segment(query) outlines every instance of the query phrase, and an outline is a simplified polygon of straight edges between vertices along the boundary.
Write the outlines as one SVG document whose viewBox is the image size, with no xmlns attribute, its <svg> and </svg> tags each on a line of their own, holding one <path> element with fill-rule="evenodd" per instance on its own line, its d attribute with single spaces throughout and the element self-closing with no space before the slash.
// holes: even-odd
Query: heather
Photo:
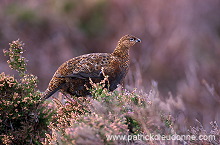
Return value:
<svg viewBox="0 0 220 145">
<path fill-rule="evenodd" d="M 41 92 L 37 90 L 37 81 L 38 81 L 37 77 L 32 74 L 27 73 L 26 64 L 27 66 L 27 61 L 22 55 L 24 51 L 23 46 L 25 45 L 21 41 L 17 40 L 10 43 L 10 47 L 8 50 L 4 50 L 4 54 L 9 57 L 8 64 L 10 68 L 16 70 L 20 76 L 18 80 L 14 76 L 6 75 L 3 71 L 0 75 L 0 144 L 39 144 L 44 136 L 45 138 L 45 133 L 49 131 L 47 125 L 49 124 L 52 113 L 52 110 L 45 106 L 38 108 L 36 107 L 39 102 Z"/>
<path fill-rule="evenodd" d="M 51 101 L 42 102 L 40 98 L 41 93 L 37 88 L 37 84 L 38 80 L 36 76 L 27 73 L 27 59 L 23 57 L 24 47 L 24 43 L 19 40 L 16 40 L 9 44 L 10 46 L 8 50 L 4 50 L 4 54 L 9 57 L 8 64 L 10 68 L 16 70 L 19 75 L 19 79 L 14 78 L 14 76 L 7 75 L 3 72 L 0 76 L 1 97 L 0 104 L 1 109 L 0 112 L 1 116 L 0 120 L 1 132 L 0 136 L 1 144 L 51 144 L 124 144 L 159 144 L 174 143 L 178 144 L 189 143 L 219 143 L 219 131 L 217 122 L 211 122 L 212 132 L 207 132 L 203 127 L 199 121 L 197 126 L 189 128 L 188 132 L 183 132 L 178 129 L 184 125 L 182 122 L 177 122 L 178 117 L 172 116 L 171 113 L 176 104 L 183 105 L 181 100 L 174 100 L 171 95 L 168 103 L 164 104 L 159 97 L 158 84 L 153 80 L 151 90 L 147 93 L 135 90 L 129 91 L 121 86 L 115 91 L 109 92 L 105 85 L 108 84 L 108 75 L 99 83 L 94 83 L 90 79 L 91 88 L 86 88 L 91 92 L 91 96 L 85 97 L 77 97 L 61 93 Z M 140 139 L 120 140 L 112 140 L 107 137 L 111 135 L 159 135 L 171 135 L 180 134 L 189 134 L 197 136 L 201 135 L 215 135 L 215 140 L 203 140 L 199 141 L 195 140 L 146 140 Z"/>
</svg>

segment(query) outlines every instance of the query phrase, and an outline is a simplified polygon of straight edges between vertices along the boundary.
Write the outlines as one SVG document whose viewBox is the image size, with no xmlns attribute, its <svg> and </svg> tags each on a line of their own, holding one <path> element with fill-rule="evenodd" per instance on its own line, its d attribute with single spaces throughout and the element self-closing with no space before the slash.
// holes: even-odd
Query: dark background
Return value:
<svg viewBox="0 0 220 145">
<path fill-rule="evenodd" d="M 28 71 L 39 77 L 39 89 L 44 92 L 53 74 L 60 65 L 65 61 L 76 56 L 88 53 L 99 52 L 112 52 L 114 49 L 120 37 L 126 34 L 132 34 L 142 39 L 142 43 L 136 45 L 130 50 L 131 60 L 131 68 L 124 82 L 126 88 L 131 90 L 134 88 L 148 92 L 151 88 L 151 81 L 154 80 L 158 83 L 161 101 L 165 102 L 165 107 L 171 104 L 169 98 L 171 93 L 174 99 L 173 108 L 168 108 L 177 119 L 180 115 L 180 121 L 185 122 L 189 125 L 193 125 L 196 118 L 203 124 L 205 128 L 210 128 L 209 121 L 215 121 L 220 122 L 220 32 L 220 0 L 214 0 L 124 0 L 37 0 L 0 0 L 0 72 L 4 72 L 7 74 L 15 74 L 15 71 L 10 70 L 6 62 L 8 58 L 3 56 L 2 50 L 8 48 L 8 43 L 19 38 L 25 43 L 25 52 L 24 56 L 29 60 L 28 65 Z"/>
</svg>

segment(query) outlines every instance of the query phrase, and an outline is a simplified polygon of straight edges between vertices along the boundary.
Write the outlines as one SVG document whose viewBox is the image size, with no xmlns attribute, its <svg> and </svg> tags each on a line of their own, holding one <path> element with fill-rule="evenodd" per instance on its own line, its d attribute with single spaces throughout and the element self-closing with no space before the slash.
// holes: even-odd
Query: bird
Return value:
<svg viewBox="0 0 220 145">
<path fill-rule="evenodd" d="M 90 81 L 91 79 L 94 83 L 98 83 L 104 79 L 104 76 L 108 76 L 108 87 L 109 91 L 113 91 L 117 88 L 118 84 L 122 83 L 122 81 L 125 77 L 129 69 L 130 60 L 129 53 L 129 49 L 133 46 L 138 42 L 141 42 L 141 39 L 131 35 L 125 35 L 119 40 L 116 47 L 112 53 L 95 53 L 85 54 L 71 59 L 63 63 L 57 70 L 50 81 L 48 86 L 43 95 L 41 99 L 45 100 L 52 96 L 55 92 L 60 91 L 64 94 L 69 94 L 76 97 L 80 97 L 80 96 L 84 97 L 91 94 L 90 93 L 87 86 L 91 87 Z"/>
</svg>

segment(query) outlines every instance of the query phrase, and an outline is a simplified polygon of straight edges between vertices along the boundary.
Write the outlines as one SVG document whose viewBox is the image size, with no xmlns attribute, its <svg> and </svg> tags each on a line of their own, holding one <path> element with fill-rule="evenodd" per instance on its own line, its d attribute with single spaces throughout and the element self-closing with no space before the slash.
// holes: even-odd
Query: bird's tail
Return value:
<svg viewBox="0 0 220 145">
<path fill-rule="evenodd" d="M 43 101 L 47 99 L 60 89 L 63 85 L 59 85 L 59 86 L 52 90 L 48 87 L 44 93 L 43 93 L 41 97 L 41 101 Z"/>
<path fill-rule="evenodd" d="M 41 98 L 40 98 L 38 103 L 36 104 L 37 108 L 38 108 L 40 104 L 51 96 L 57 91 L 61 88 L 60 86 L 55 89 L 51 91 L 48 87 L 46 90 L 41 96 Z"/>
<path fill-rule="evenodd" d="M 47 99 L 55 93 L 57 92 L 55 91 L 57 91 L 63 86 L 61 85 L 56 88 L 52 90 L 51 91 L 48 87 L 47 90 L 43 93 L 42 97 L 44 101 L 45 100 Z"/>
</svg>

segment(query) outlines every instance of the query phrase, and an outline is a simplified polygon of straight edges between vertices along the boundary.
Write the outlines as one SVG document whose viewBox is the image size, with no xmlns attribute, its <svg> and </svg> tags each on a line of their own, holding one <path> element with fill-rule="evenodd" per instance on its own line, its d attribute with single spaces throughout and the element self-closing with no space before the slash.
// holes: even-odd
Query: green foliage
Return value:
<svg viewBox="0 0 220 145">
<path fill-rule="evenodd" d="M 96 33 L 101 33 L 104 28 L 105 21 L 104 17 L 105 15 L 106 1 L 100 1 L 91 9 L 90 10 L 87 15 L 83 16 L 79 24 L 79 28 L 86 34 L 89 36 L 93 36 L 98 34 Z"/>
<path fill-rule="evenodd" d="M 165 116 L 162 115 L 161 118 L 164 123 L 166 127 L 171 128 L 173 124 L 173 119 L 172 121 L 171 115 Z"/>
<path fill-rule="evenodd" d="M 65 13 L 66 14 L 70 13 L 76 6 L 78 2 L 74 1 L 72 1 L 66 0 L 68 1 L 64 1 L 63 4 L 63 10 Z"/>
<path fill-rule="evenodd" d="M 24 48 L 23 50 L 24 45 L 21 41 L 17 40 L 10 43 L 9 42 L 10 47 L 9 50 L 3 50 L 4 54 L 7 56 L 9 56 L 9 60 L 7 61 L 9 65 L 10 68 L 15 70 L 21 75 L 19 76 L 24 76 L 25 74 L 26 69 L 27 61 L 22 55 L 24 52 Z"/>
<path fill-rule="evenodd" d="M 22 55 L 24 51 L 24 45 L 21 41 L 17 40 L 10 43 L 10 47 L 9 50 L 4 50 L 4 54 L 9 57 L 8 63 L 10 68 L 16 70 L 19 74 L 21 78 L 19 80 L 14 78 L 14 76 L 6 75 L 4 72 L 0 74 L 0 144 L 40 144 L 41 139 L 45 136 L 45 132 L 48 131 L 47 125 L 48 125 L 52 115 L 52 111 L 43 106 L 38 108 L 36 107 L 39 102 L 40 96 L 40 92 L 36 89 L 38 80 L 37 77 L 32 74 L 26 74 L 27 68 L 26 70 L 27 61 Z"/>
<path fill-rule="evenodd" d="M 131 134 L 135 134 L 136 135 L 141 133 L 141 127 L 139 123 L 137 122 L 139 121 L 137 121 L 133 118 L 129 116 L 126 116 L 126 124 L 128 125 L 129 133 Z"/>
</svg>

